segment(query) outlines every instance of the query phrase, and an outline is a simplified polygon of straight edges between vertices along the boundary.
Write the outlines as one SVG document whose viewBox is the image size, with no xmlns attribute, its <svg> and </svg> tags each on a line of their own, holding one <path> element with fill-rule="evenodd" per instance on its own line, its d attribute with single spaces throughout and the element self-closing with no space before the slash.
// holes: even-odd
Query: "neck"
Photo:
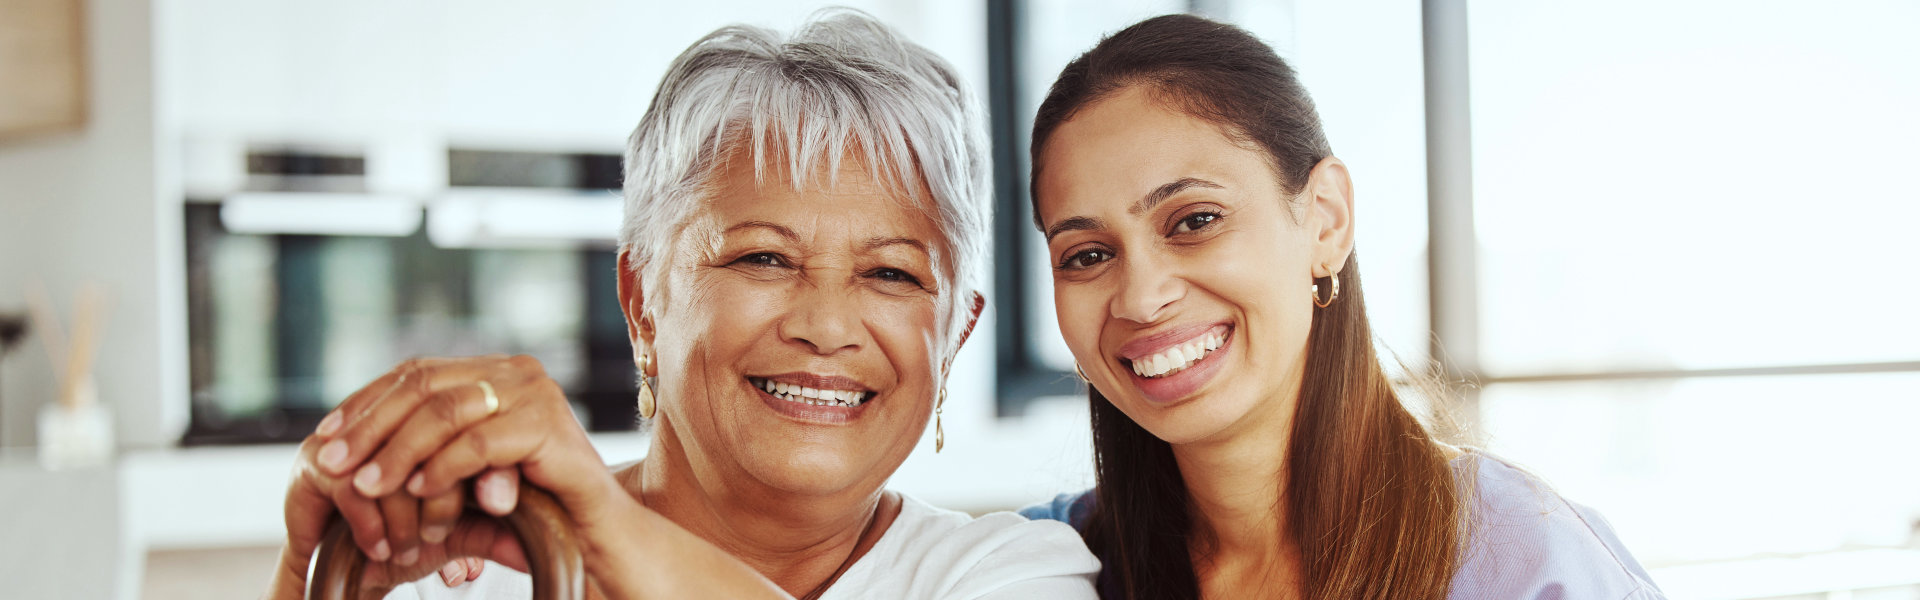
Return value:
<svg viewBox="0 0 1920 600">
<path fill-rule="evenodd" d="M 864 552 L 863 533 L 883 531 L 893 515 L 881 515 L 884 495 L 879 488 L 863 494 L 844 494 L 827 497 L 801 496 L 743 482 L 749 479 L 704 471 L 688 460 L 689 454 L 667 419 L 657 419 L 649 452 L 645 459 L 621 477 L 624 486 L 647 507 L 741 560 L 794 596 L 804 598 Z"/>
<path fill-rule="evenodd" d="M 1197 571 L 1205 579 L 1211 567 L 1285 574 L 1297 573 L 1299 555 L 1285 514 L 1287 459 L 1296 394 L 1263 402 L 1242 420 L 1208 439 L 1172 446 L 1192 508 L 1194 543 L 1191 548 Z"/>
</svg>

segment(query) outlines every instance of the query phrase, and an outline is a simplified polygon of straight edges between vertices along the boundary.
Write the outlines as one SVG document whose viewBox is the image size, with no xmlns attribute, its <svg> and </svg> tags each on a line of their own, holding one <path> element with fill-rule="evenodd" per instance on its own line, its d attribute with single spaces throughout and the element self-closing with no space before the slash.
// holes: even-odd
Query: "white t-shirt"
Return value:
<svg viewBox="0 0 1920 600">
<path fill-rule="evenodd" d="M 903 494 L 901 512 L 881 538 L 824 593 L 821 600 L 878 599 L 978 600 L 1044 598 L 1070 599 L 1096 599 L 1094 580 L 1101 566 L 1071 527 L 1058 521 L 1033 521 L 1009 512 L 998 512 L 975 518 L 960 512 L 940 509 Z M 450 589 L 435 575 L 396 589 L 387 599 L 530 599 L 532 583 L 527 575 L 490 562 L 478 579 Z"/>
</svg>

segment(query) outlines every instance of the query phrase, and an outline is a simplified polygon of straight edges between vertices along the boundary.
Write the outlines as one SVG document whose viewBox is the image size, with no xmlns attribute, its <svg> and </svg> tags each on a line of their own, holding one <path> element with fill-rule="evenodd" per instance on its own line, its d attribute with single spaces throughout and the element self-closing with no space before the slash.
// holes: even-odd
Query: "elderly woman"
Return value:
<svg viewBox="0 0 1920 600">
<path fill-rule="evenodd" d="M 518 476 L 555 494 L 583 537 L 589 579 L 602 595 L 632 598 L 728 597 L 1091 598 L 1098 564 L 1069 526 L 1001 513 L 974 519 L 883 488 L 940 412 L 949 365 L 983 308 L 979 275 L 988 221 L 983 150 L 973 99 L 947 63 L 862 14 L 833 13 L 811 21 L 785 42 L 767 30 L 728 26 L 697 42 L 674 62 L 628 145 L 618 288 L 642 381 L 637 404 L 653 425 L 650 452 L 633 465 L 608 469 L 572 417 L 561 391 L 532 359 L 499 357 L 408 361 L 346 400 L 305 443 L 286 505 L 289 539 L 272 593 L 295 597 L 325 520 L 337 509 L 383 585 L 404 584 L 446 564 L 442 578 L 455 584 L 468 577 L 470 555 L 523 566 L 517 546 L 486 523 L 457 519 L 468 479 L 480 506 L 498 515 L 512 508 Z M 525 576 L 492 568 L 463 591 L 492 596 L 525 594 Z M 421 596 L 447 593 L 435 581 L 411 586 Z"/>
</svg>

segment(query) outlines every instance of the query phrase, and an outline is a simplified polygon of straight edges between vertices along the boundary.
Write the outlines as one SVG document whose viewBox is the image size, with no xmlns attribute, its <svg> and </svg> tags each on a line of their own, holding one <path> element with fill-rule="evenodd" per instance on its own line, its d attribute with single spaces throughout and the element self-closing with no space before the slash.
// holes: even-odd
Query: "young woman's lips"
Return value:
<svg viewBox="0 0 1920 600">
<path fill-rule="evenodd" d="M 1169 375 L 1151 378 L 1141 376 L 1122 363 L 1124 371 L 1136 387 L 1149 402 L 1161 405 L 1169 405 L 1185 399 L 1211 381 L 1223 368 L 1225 355 L 1233 349 L 1235 338 L 1233 329 L 1229 326 L 1219 347 L 1205 354 L 1201 359 L 1180 371 Z"/>
<path fill-rule="evenodd" d="M 849 423 L 859 419 L 878 398 L 878 392 L 868 392 L 868 397 L 859 404 L 851 406 L 816 405 L 786 399 L 769 392 L 757 385 L 750 379 L 742 380 L 763 403 L 777 413 L 789 418 L 813 424 L 836 425 Z"/>
</svg>

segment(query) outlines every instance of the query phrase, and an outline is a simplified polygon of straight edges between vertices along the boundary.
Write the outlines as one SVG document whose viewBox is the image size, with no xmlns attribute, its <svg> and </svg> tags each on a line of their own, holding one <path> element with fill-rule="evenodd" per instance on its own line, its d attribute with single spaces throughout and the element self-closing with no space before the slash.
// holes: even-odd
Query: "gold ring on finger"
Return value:
<svg viewBox="0 0 1920 600">
<path fill-rule="evenodd" d="M 486 409 L 486 414 L 490 416 L 499 410 L 499 399 L 493 387 L 489 382 L 483 380 L 475 382 L 483 393 Z"/>
</svg>

